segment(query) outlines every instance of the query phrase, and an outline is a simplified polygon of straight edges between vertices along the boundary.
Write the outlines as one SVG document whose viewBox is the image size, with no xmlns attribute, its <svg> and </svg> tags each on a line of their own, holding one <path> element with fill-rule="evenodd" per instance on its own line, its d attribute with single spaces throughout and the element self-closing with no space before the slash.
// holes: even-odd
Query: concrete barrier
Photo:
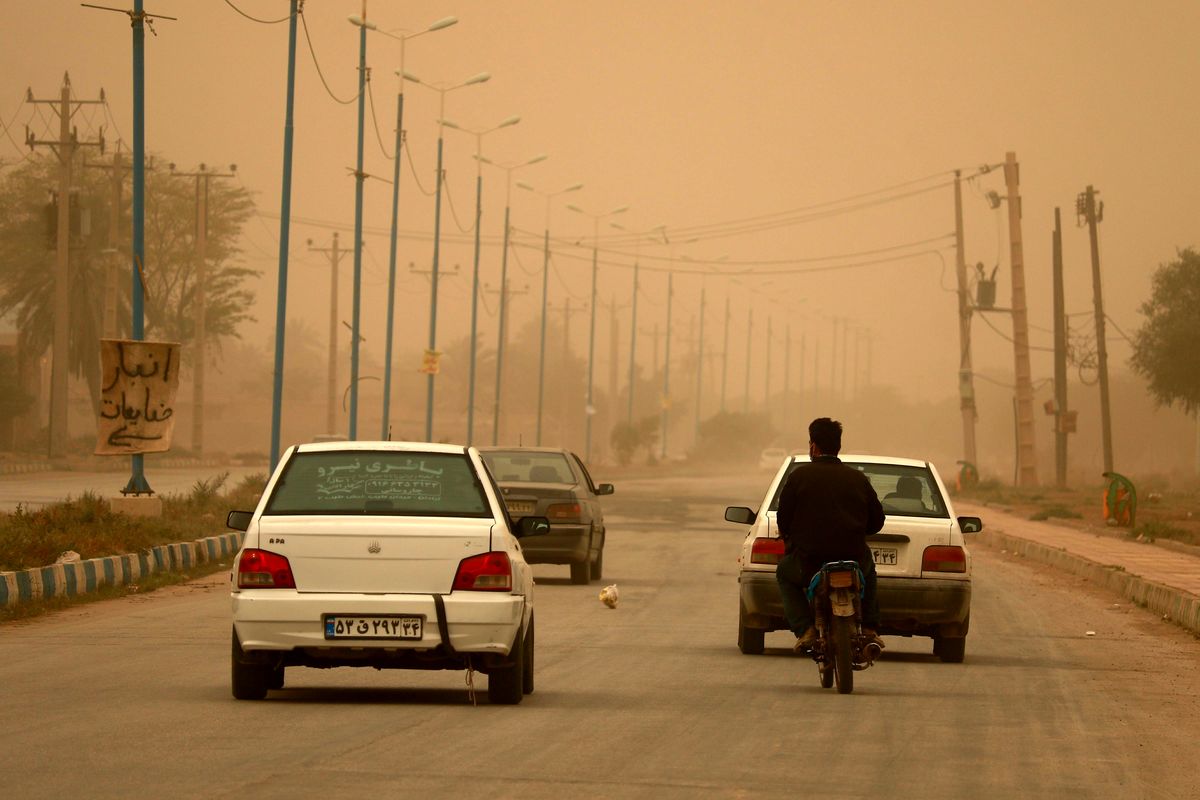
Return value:
<svg viewBox="0 0 1200 800">
<path fill-rule="evenodd" d="M 35 600 L 74 596 L 93 592 L 106 585 L 130 585 L 153 573 L 184 571 L 202 563 L 219 561 L 236 553 L 240 547 L 244 533 L 233 532 L 186 542 L 158 545 L 136 553 L 111 556 L 17 571 L 0 572 L 0 608 Z"/>
<path fill-rule="evenodd" d="M 1186 591 L 1152 582 L 1127 572 L 1122 568 L 1098 563 L 1066 551 L 1019 537 L 985 529 L 976 536 L 987 546 L 1009 551 L 1087 579 L 1097 585 L 1167 618 L 1194 633 L 1200 634 L 1200 598 Z"/>
</svg>

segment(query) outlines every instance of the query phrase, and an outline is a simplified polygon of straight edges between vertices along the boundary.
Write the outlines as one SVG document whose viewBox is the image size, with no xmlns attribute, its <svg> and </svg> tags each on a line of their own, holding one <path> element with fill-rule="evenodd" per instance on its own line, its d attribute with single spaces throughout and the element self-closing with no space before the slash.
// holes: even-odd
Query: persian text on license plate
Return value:
<svg viewBox="0 0 1200 800">
<path fill-rule="evenodd" d="M 359 616 L 355 615 L 324 615 L 324 630 L 326 639 L 386 639 L 419 640 L 423 637 L 424 616 L 382 615 Z"/>
<path fill-rule="evenodd" d="M 871 550 L 875 565 L 889 566 L 896 565 L 898 561 L 898 548 L 876 547 L 872 547 Z"/>
<path fill-rule="evenodd" d="M 514 514 L 523 513 L 532 513 L 535 509 L 535 503 L 530 501 L 508 501 L 506 504 L 510 513 Z"/>
</svg>

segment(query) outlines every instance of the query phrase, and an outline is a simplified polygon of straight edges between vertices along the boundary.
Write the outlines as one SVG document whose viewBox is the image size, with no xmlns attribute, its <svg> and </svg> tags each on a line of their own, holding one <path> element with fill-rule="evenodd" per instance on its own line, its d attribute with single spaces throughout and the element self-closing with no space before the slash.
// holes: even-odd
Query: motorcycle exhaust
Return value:
<svg viewBox="0 0 1200 800">
<path fill-rule="evenodd" d="M 863 656 L 868 662 L 872 662 L 879 658 L 882 652 L 880 647 L 876 642 L 871 642 L 863 647 Z"/>
</svg>

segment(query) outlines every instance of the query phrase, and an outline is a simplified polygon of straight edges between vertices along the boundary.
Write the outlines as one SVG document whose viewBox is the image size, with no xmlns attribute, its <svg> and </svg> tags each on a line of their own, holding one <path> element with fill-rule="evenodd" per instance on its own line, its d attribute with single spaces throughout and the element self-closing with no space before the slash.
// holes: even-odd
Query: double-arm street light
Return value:
<svg viewBox="0 0 1200 800">
<path fill-rule="evenodd" d="M 511 116 L 491 128 L 474 129 L 466 128 L 444 119 L 440 121 L 444 126 L 473 135 L 476 140 L 476 150 L 475 157 L 477 168 L 475 230 L 472 288 L 468 401 L 466 444 L 473 445 L 477 338 L 481 220 L 482 166 L 482 140 L 484 135 L 516 124 L 520 121 L 520 116 Z"/>
<path fill-rule="evenodd" d="M 350 402 L 348 428 L 348 438 L 353 441 L 357 438 L 358 381 L 359 361 L 359 340 L 361 301 L 362 237 L 363 213 L 363 186 L 366 175 L 363 170 L 364 144 L 364 121 L 367 73 L 366 59 L 367 29 L 376 29 L 375 24 L 366 20 L 366 4 L 364 0 L 362 17 L 350 16 L 347 21 L 359 28 L 359 74 L 357 104 L 357 141 L 355 176 L 355 219 L 353 261 L 353 281 L 352 290 Z"/>
<path fill-rule="evenodd" d="M 437 299 L 439 272 L 441 209 L 441 200 L 443 177 L 443 142 L 445 122 L 445 96 L 449 92 L 469 86 L 486 82 L 490 79 L 490 73 L 482 72 L 456 84 L 430 84 L 407 72 L 401 72 L 403 79 L 431 89 L 439 94 L 436 191 L 435 208 L 434 243 L 431 278 L 431 301 L 429 341 L 427 351 L 430 359 L 435 359 L 436 347 Z M 435 367 L 427 366 L 428 380 L 427 384 L 426 441 L 433 441 L 434 380 L 435 376 Z"/>
<path fill-rule="evenodd" d="M 544 244 L 541 322 L 539 357 L 538 399 L 535 444 L 540 447 L 541 441 L 543 410 L 545 353 L 545 344 L 547 320 L 548 274 L 549 264 L 549 235 L 551 204 L 552 198 L 558 195 L 579 190 L 584 186 L 580 183 L 571 185 L 557 191 L 547 193 L 539 191 L 529 184 L 517 181 L 518 187 L 544 197 L 546 202 Z"/>
<path fill-rule="evenodd" d="M 593 257 L 591 283 L 591 295 L 586 406 L 585 411 L 586 421 L 585 460 L 591 460 L 591 451 L 593 418 L 596 414 L 593 402 L 593 389 L 597 298 L 598 253 L 599 223 L 601 219 L 624 213 L 628 210 L 629 206 L 620 206 L 606 213 L 592 214 L 573 204 L 568 204 L 567 208 L 591 218 L 593 222 Z M 610 402 L 615 402 L 615 398 L 610 398 Z"/>
<path fill-rule="evenodd" d="M 393 165 L 392 202 L 388 280 L 387 313 L 381 432 L 380 439 L 390 439 L 390 406 L 393 353 L 395 290 L 395 276 L 397 253 L 398 223 L 398 205 L 402 155 L 404 143 L 403 127 L 405 46 L 408 40 L 455 25 L 458 21 L 456 17 L 450 16 L 438 20 L 422 30 L 412 32 L 394 31 L 378 31 L 400 43 L 400 69 L 395 73 L 399 76 Z"/>
<path fill-rule="evenodd" d="M 539 154 L 525 161 L 506 164 L 498 164 L 483 156 L 477 156 L 478 161 L 505 170 L 506 176 L 505 212 L 502 252 L 497 350 L 495 392 L 493 412 L 492 445 L 496 446 L 499 442 L 501 399 L 504 351 L 506 339 L 507 290 L 507 260 L 509 245 L 512 171 L 547 160 L 547 154 Z"/>
</svg>

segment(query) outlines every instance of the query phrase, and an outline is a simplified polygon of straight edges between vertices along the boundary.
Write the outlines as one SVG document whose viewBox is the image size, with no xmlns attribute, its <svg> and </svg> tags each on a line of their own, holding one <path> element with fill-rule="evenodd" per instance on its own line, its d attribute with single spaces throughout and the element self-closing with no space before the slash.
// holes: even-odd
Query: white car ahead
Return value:
<svg viewBox="0 0 1200 800">
<path fill-rule="evenodd" d="M 231 511 L 227 525 L 246 532 L 232 575 L 232 693 L 237 699 L 260 699 L 283 686 L 286 667 L 331 668 L 345 666 L 412 669 L 476 669 L 488 675 L 488 695 L 491 702 L 515 704 L 534 689 L 534 631 L 533 580 L 517 538 L 548 532 L 548 520 L 531 516 L 515 521 L 509 516 L 498 488 L 475 448 L 438 444 L 362 441 L 296 445 L 289 449 L 272 475 L 255 511 Z"/>
<path fill-rule="evenodd" d="M 840 460 L 866 474 L 879 497 L 886 517 L 882 531 L 866 538 L 876 564 L 882 634 L 932 637 L 934 654 L 947 662 L 963 662 L 970 618 L 971 558 L 962 535 L 983 529 L 978 517 L 956 517 L 939 473 L 931 463 L 912 459 L 864 455 L 841 455 Z M 740 595 L 738 645 L 743 654 L 762 654 L 766 632 L 788 629 L 774 572 L 785 547 L 776 520 L 780 491 L 789 473 L 811 459 L 806 455 L 792 455 L 779 467 L 757 512 L 747 507 L 726 508 L 726 520 L 749 525 L 739 560 Z"/>
</svg>

